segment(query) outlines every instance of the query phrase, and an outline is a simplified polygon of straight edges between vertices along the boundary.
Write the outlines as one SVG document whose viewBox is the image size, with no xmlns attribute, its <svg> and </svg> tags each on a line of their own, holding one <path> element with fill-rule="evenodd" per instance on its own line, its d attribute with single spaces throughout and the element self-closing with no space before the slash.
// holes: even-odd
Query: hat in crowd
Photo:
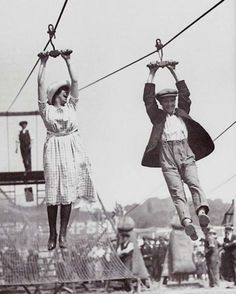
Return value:
<svg viewBox="0 0 236 294">
<path fill-rule="evenodd" d="M 26 121 L 21 121 L 20 120 L 19 125 L 22 126 L 25 124 L 27 125 L 29 123 Z"/>
<path fill-rule="evenodd" d="M 61 80 L 63 81 L 58 81 L 53 83 L 48 86 L 47 91 L 47 95 L 48 103 L 51 104 L 52 104 L 52 99 L 55 94 L 59 88 L 64 87 L 68 87 L 69 90 L 70 88 L 70 82 L 67 80 Z"/>
<path fill-rule="evenodd" d="M 176 97 L 178 93 L 178 91 L 174 89 L 164 89 L 162 90 L 156 94 L 156 98 L 159 102 L 160 101 L 164 98 L 167 97 Z"/>
<path fill-rule="evenodd" d="M 212 227 L 210 229 L 209 227 L 208 234 L 216 234 L 216 230 Z"/>
<path fill-rule="evenodd" d="M 129 216 L 121 216 L 118 221 L 117 227 L 118 231 L 118 232 L 122 233 L 123 232 L 129 232 L 133 230 L 135 226 L 135 223 L 133 219 Z"/>
<path fill-rule="evenodd" d="M 233 231 L 233 226 L 230 224 L 225 224 L 225 230 L 229 230 Z"/>
</svg>

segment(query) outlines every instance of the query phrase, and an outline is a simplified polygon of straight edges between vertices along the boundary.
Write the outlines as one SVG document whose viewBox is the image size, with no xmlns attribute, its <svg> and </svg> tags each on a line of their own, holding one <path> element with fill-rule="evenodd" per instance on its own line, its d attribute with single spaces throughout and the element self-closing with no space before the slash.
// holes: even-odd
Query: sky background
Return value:
<svg viewBox="0 0 236 294">
<path fill-rule="evenodd" d="M 116 201 L 122 204 L 139 203 L 150 197 L 168 198 L 168 192 L 160 169 L 141 167 L 141 161 L 152 126 L 146 114 L 142 98 L 144 84 L 148 75 L 147 63 L 158 59 L 158 54 L 154 55 L 123 71 L 81 92 L 78 117 L 82 136 L 93 167 L 93 172 L 97 188 L 106 207 L 111 209 Z M 179 0 L 69 0 L 56 34 L 55 44 L 58 49 L 73 48 L 72 64 L 79 77 L 80 87 L 146 54 L 155 50 L 155 40 L 159 37 L 163 44 L 218 1 L 201 0 L 195 1 Z M 233 0 L 226 1 L 164 49 L 164 59 L 175 59 L 179 61 L 177 72 L 180 78 L 185 79 L 191 93 L 192 105 L 191 116 L 205 127 L 213 139 L 236 119 L 235 83 L 236 73 L 236 40 L 235 36 L 236 4 Z M 37 59 L 37 53 L 42 50 L 48 39 L 47 28 L 48 24 L 55 23 L 64 1 L 54 0 L 1 0 L 0 36 L 1 42 L 0 64 L 1 68 L 0 91 L 0 111 L 6 111 Z M 209 199 L 220 198 L 224 201 L 229 201 L 236 196 L 236 177 L 216 190 L 213 189 L 235 174 L 236 146 L 236 130 L 235 125 L 216 142 L 216 149 L 210 156 L 198 162 L 199 177 Z M 20 171 L 24 169 L 20 155 L 15 153 L 15 138 L 19 129 L 18 122 L 27 118 L 34 141 L 32 153 L 33 159 L 33 170 L 42 169 L 42 152 L 46 132 L 40 117 L 9 117 L 9 140 L 7 140 L 7 119 L 1 117 L 0 171 Z M 37 68 L 10 111 L 37 110 Z M 63 59 L 49 59 L 46 78 L 48 83 L 69 77 Z M 168 87 L 174 87 L 174 81 L 167 70 L 159 70 L 156 77 L 157 90 Z M 8 141 L 10 160 L 8 162 Z"/>
</svg>

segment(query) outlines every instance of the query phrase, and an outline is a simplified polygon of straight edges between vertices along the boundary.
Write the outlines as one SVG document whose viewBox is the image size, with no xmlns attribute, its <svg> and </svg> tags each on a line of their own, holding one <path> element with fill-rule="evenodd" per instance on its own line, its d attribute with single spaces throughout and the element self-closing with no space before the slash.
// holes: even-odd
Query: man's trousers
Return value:
<svg viewBox="0 0 236 294">
<path fill-rule="evenodd" d="M 197 172 L 197 167 L 195 161 L 195 157 L 191 149 L 188 144 L 187 140 L 181 140 L 179 141 L 162 141 L 160 156 L 162 171 L 164 176 L 171 196 L 179 216 L 181 222 L 187 218 L 191 219 L 184 189 L 183 183 L 187 184 L 191 193 L 196 213 L 198 213 L 200 208 L 205 208 L 207 214 L 209 210 L 205 195 L 200 185 Z"/>
</svg>

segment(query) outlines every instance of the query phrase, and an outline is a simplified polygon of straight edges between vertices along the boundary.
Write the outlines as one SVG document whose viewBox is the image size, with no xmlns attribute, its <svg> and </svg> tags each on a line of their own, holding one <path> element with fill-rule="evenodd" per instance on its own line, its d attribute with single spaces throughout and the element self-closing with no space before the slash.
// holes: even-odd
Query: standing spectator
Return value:
<svg viewBox="0 0 236 294">
<path fill-rule="evenodd" d="M 30 135 L 29 131 L 27 127 L 28 123 L 27 121 L 22 121 L 18 124 L 20 125 L 22 129 L 20 131 L 16 140 L 16 154 L 18 151 L 18 147 L 20 144 L 20 149 L 25 169 L 26 172 L 31 171 L 31 153 L 32 139 Z"/>
<path fill-rule="evenodd" d="M 156 239 L 155 237 L 154 242 L 152 249 L 152 271 L 153 279 L 156 281 L 158 281 L 159 272 L 158 271 L 158 266 L 159 262 L 158 258 L 159 250 L 159 242 L 157 238 Z"/>
<path fill-rule="evenodd" d="M 148 271 L 150 276 L 153 277 L 153 269 L 152 264 L 153 266 L 152 259 L 153 252 L 152 251 L 152 247 L 150 243 L 150 241 L 147 237 L 143 237 L 143 245 L 141 247 L 141 251 L 144 261 L 146 267 Z"/>
<path fill-rule="evenodd" d="M 205 242 L 205 253 L 208 271 L 209 285 L 211 287 L 215 287 L 219 286 L 219 270 L 220 264 L 219 247 L 219 243 L 217 239 L 217 235 L 215 230 L 212 227 L 208 232 L 206 241 Z"/>
<path fill-rule="evenodd" d="M 225 228 L 225 236 L 223 246 L 225 252 L 224 255 L 226 262 L 227 260 L 226 267 L 228 268 L 229 274 L 231 271 L 233 277 L 234 285 L 236 285 L 236 235 L 234 234 L 233 233 L 233 227 L 229 225 L 226 225 Z"/>
<path fill-rule="evenodd" d="M 131 243 L 130 237 L 130 233 L 127 232 L 123 232 L 119 234 L 118 241 L 118 245 L 117 252 L 121 260 L 128 269 L 132 271 L 132 267 L 133 255 L 134 245 L 132 241 Z M 125 291 L 130 291 L 133 289 L 132 282 L 131 280 L 127 279 L 125 280 L 124 281 L 124 287 Z"/>
<path fill-rule="evenodd" d="M 198 279 L 203 280 L 203 276 L 205 277 L 207 271 L 206 268 L 206 261 L 205 256 L 201 251 L 197 250 L 196 255 L 195 253 L 194 259 L 196 267 L 197 280 Z"/>
<path fill-rule="evenodd" d="M 164 238 L 162 237 L 159 238 L 158 254 L 157 256 L 158 266 L 157 273 L 158 271 L 157 281 L 160 281 L 163 269 L 163 267 L 164 263 L 167 250 L 167 243 L 166 243 Z"/>
<path fill-rule="evenodd" d="M 121 260 L 127 268 L 133 275 L 142 279 L 144 284 L 149 277 L 149 276 L 143 260 L 143 258 L 139 248 L 137 239 L 133 230 L 135 225 L 135 224 L 132 218 L 128 216 L 124 216 L 119 219 L 117 226 L 118 228 L 117 242 L 118 240 L 117 252 Z M 125 290 L 128 291 L 134 290 L 132 280 L 128 279 L 124 281 L 125 283 Z"/>
</svg>

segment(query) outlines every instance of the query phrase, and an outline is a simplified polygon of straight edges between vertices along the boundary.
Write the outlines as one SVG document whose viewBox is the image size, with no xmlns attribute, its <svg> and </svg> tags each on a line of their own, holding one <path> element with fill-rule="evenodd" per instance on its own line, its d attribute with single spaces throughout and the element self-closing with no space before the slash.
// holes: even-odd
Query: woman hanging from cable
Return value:
<svg viewBox="0 0 236 294">
<path fill-rule="evenodd" d="M 50 233 L 48 243 L 48 250 L 52 250 L 56 247 L 57 239 L 57 232 L 56 225 L 58 206 L 60 206 L 60 223 L 59 244 L 60 248 L 67 248 L 66 233 L 71 211 L 72 203 L 79 199 L 84 199 L 89 202 L 94 202 L 95 196 L 95 190 L 90 175 L 90 164 L 82 143 L 78 128 L 77 114 L 78 102 L 78 81 L 71 67 L 70 50 L 64 50 L 59 53 L 65 61 L 71 81 L 64 80 L 55 82 L 47 87 L 47 91 L 45 84 L 45 73 L 47 61 L 49 56 L 49 52 L 41 52 L 39 55 L 41 61 L 38 76 L 38 95 L 39 111 L 47 130 L 47 136 L 44 148 L 43 160 L 45 180 L 45 187 L 47 210 Z"/>
</svg>

